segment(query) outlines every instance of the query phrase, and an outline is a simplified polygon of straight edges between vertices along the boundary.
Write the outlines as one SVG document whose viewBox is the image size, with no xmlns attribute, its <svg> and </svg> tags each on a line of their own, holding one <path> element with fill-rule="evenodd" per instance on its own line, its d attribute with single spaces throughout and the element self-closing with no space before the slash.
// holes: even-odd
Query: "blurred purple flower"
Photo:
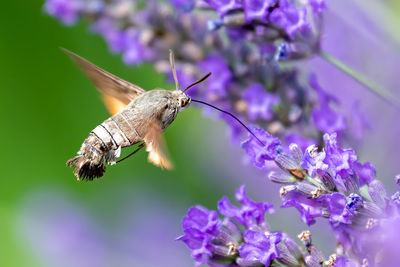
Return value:
<svg viewBox="0 0 400 267">
<path fill-rule="evenodd" d="M 335 112 L 333 109 L 328 106 L 324 106 L 319 109 L 314 108 L 312 112 L 312 117 L 315 124 L 317 128 L 324 132 L 330 133 L 335 132 L 341 131 L 345 129 L 346 125 L 344 116 Z"/>
<path fill-rule="evenodd" d="M 205 92 L 203 97 L 209 100 L 214 100 L 212 101 L 218 100 L 227 96 L 227 92 L 232 78 L 232 74 L 225 59 L 219 55 L 209 55 L 202 61 L 198 63 L 199 68 L 205 72 L 210 72 L 214 73 L 213 79 L 208 79 L 205 83 L 206 92 Z"/>
<path fill-rule="evenodd" d="M 270 15 L 270 20 L 275 24 L 285 30 L 289 37 L 293 39 L 294 35 L 297 31 L 301 31 L 310 26 L 306 19 L 306 8 L 298 8 L 293 4 L 287 0 L 280 0 L 279 3 L 279 7 L 273 9 Z"/>
<path fill-rule="evenodd" d="M 286 135 L 284 139 L 285 139 L 285 143 L 290 145 L 291 144 L 295 144 L 299 146 L 302 151 L 306 150 L 307 148 L 308 147 L 314 144 L 316 144 L 316 142 L 315 140 L 306 138 L 299 134 L 295 133 L 290 133 Z"/>
<path fill-rule="evenodd" d="M 260 118 L 270 120 L 273 116 L 272 107 L 278 104 L 280 98 L 275 94 L 267 93 L 264 87 L 260 84 L 252 84 L 244 91 L 242 97 L 247 103 L 247 109 L 248 115 L 250 120 L 254 121 Z"/>
<path fill-rule="evenodd" d="M 344 257 L 342 256 L 338 256 L 340 257 L 337 257 L 334 263 L 334 266 L 337 267 L 356 267 L 356 264 L 355 264 Z"/>
<path fill-rule="evenodd" d="M 192 10 L 195 6 L 195 0 L 167 0 L 172 4 L 178 9 L 184 12 L 188 12 Z"/>
<path fill-rule="evenodd" d="M 149 48 L 143 45 L 139 40 L 138 32 L 135 31 L 135 29 L 128 29 L 124 31 L 123 35 L 124 41 L 123 50 L 123 60 L 126 64 L 130 65 L 132 64 L 134 65 L 142 63 L 147 60 L 148 60 L 152 57 L 152 53 L 149 49 Z"/>
<path fill-rule="evenodd" d="M 312 8 L 314 13 L 321 13 L 326 7 L 326 0 L 308 0 Z"/>
<path fill-rule="evenodd" d="M 369 183 L 375 179 L 376 175 L 376 171 L 374 166 L 369 162 L 362 164 L 359 162 L 357 161 L 353 163 L 353 169 L 354 171 L 357 175 L 359 180 L 360 186 L 362 186 L 366 184 L 368 185 Z"/>
<path fill-rule="evenodd" d="M 46 192 L 42 192 L 31 195 L 24 201 L 21 213 L 21 217 L 18 221 L 21 233 L 21 240 L 23 244 L 29 246 L 36 255 L 38 255 L 42 266 L 99 266 L 106 260 L 107 243 L 104 236 L 96 224 L 81 207 L 69 199 L 61 192 L 52 193 Z"/>
<path fill-rule="evenodd" d="M 194 82 L 195 79 L 196 78 L 185 73 L 182 69 L 178 68 L 176 70 L 177 76 L 181 89 L 183 89 L 190 85 L 190 84 Z M 192 97 L 196 97 L 199 94 L 198 89 L 200 87 L 196 86 L 187 91 L 187 94 Z M 168 72 L 168 79 L 171 83 L 175 83 L 173 76 L 172 69 Z"/>
<path fill-rule="evenodd" d="M 47 0 L 44 7 L 46 11 L 46 12 L 55 17 L 58 17 L 64 24 L 68 25 L 72 25 L 78 20 L 80 12 L 83 10 L 83 5 L 82 1 L 78 0 Z"/>
<path fill-rule="evenodd" d="M 312 117 L 315 124 L 317 128 L 326 133 L 330 133 L 342 131 L 346 128 L 346 121 L 344 115 L 337 112 L 330 107 L 330 103 L 334 103 L 338 104 L 338 100 L 333 96 L 328 94 L 323 90 L 319 84 L 315 75 L 311 75 L 309 82 L 311 87 L 317 92 L 319 101 L 319 108 L 314 107 L 312 113 Z"/>
<path fill-rule="evenodd" d="M 169 0 L 170 4 L 161 1 L 151 0 L 138 3 L 128 0 L 106 2 L 99 0 L 71 0 L 82 5 L 81 17 L 88 20 L 94 32 L 100 34 L 107 42 L 112 52 L 121 53 L 125 64 L 153 63 L 158 72 L 169 74 L 170 70 L 167 66 L 168 49 L 175 51 L 177 69 L 185 78 L 192 77 L 194 81 L 205 72 L 211 71 L 214 75 L 204 83 L 188 93 L 218 106 L 224 105 L 224 109 L 239 115 L 244 119 L 251 122 L 255 120 L 261 125 L 268 125 L 272 122 L 276 127 L 270 132 L 281 137 L 286 135 L 286 130 L 293 131 L 294 127 L 300 135 L 309 131 L 308 137 L 318 136 L 318 129 L 310 125 L 310 114 L 308 107 L 316 101 L 307 94 L 297 77 L 300 72 L 294 67 L 282 68 L 275 60 L 290 60 L 307 58 L 316 53 L 315 47 L 319 47 L 320 36 L 319 21 L 313 19 L 315 15 L 312 11 L 306 21 L 304 17 L 306 9 L 310 9 L 310 5 L 320 5 L 324 1 L 302 2 L 297 3 L 287 0 L 250 1 L 228 0 L 211 0 L 196 2 L 196 11 L 191 13 L 180 12 L 193 8 L 195 1 Z M 259 92 L 242 92 L 256 84 L 261 84 L 269 90 L 263 95 Z M 229 37 L 220 32 L 210 32 L 207 28 L 208 24 L 214 30 L 224 26 Z M 314 26 L 310 35 L 305 35 L 302 30 L 312 21 Z M 210 8 L 218 10 L 219 19 L 207 12 Z M 249 105 L 242 99 L 243 93 L 248 100 Z M 235 135 L 239 132 L 234 125 L 233 131 Z M 56 0 L 48 0 L 49 5 Z M 296 35 L 300 30 L 303 35 Z M 288 33 L 293 39 L 288 38 Z"/>
<path fill-rule="evenodd" d="M 244 0 L 243 2 L 244 8 L 244 12 L 246 20 L 247 23 L 251 23 L 254 21 L 259 21 L 265 23 L 269 23 L 268 19 L 270 11 L 268 10 L 270 9 L 272 5 L 277 4 L 278 0 Z"/>
<path fill-rule="evenodd" d="M 350 114 L 351 131 L 355 137 L 361 139 L 363 136 L 365 131 L 373 128 L 372 124 L 369 119 L 365 112 L 360 107 L 360 101 L 356 101 L 356 102 L 352 104 Z"/>
<path fill-rule="evenodd" d="M 223 16 L 229 12 L 233 10 L 239 9 L 242 8 L 242 4 L 241 4 L 240 0 L 203 0 L 207 3 L 213 8 L 216 9 L 220 16 Z"/>
<path fill-rule="evenodd" d="M 96 33 L 100 34 L 106 41 L 108 45 L 110 50 L 114 53 L 118 53 L 122 52 L 125 48 L 126 45 L 125 32 L 116 28 L 113 24 L 113 21 L 109 18 L 102 18 L 96 21 L 95 21 L 93 25 L 92 26 L 92 30 Z"/>
</svg>

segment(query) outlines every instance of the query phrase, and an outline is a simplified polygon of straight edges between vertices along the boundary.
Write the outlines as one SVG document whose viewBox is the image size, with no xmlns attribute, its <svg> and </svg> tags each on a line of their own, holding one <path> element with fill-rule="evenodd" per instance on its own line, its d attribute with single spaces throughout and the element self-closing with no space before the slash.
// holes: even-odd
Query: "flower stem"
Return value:
<svg viewBox="0 0 400 267">
<path fill-rule="evenodd" d="M 324 186 L 316 180 L 312 178 L 308 175 L 307 174 L 304 178 L 304 180 L 305 180 L 318 187 L 319 188 L 324 188 Z"/>
<path fill-rule="evenodd" d="M 368 78 L 362 74 L 358 72 L 327 52 L 320 50 L 319 53 L 320 57 L 337 68 L 345 73 L 380 97 L 391 104 L 400 109 L 400 101 L 389 91 Z"/>
<path fill-rule="evenodd" d="M 287 266 L 285 265 L 279 261 L 275 259 L 271 261 L 273 262 L 272 263 L 276 265 L 274 266 Z"/>
</svg>

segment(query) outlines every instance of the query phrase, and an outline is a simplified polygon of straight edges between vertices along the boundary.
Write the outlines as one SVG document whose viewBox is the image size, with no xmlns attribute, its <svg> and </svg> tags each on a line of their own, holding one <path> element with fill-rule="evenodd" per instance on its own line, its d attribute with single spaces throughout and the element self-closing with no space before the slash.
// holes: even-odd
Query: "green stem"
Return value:
<svg viewBox="0 0 400 267">
<path fill-rule="evenodd" d="M 318 187 L 319 188 L 324 189 L 324 186 L 316 180 L 307 175 L 304 177 L 304 181 L 305 180 Z"/>
<path fill-rule="evenodd" d="M 278 266 L 287 266 L 285 265 L 279 261 L 275 259 L 271 261 L 273 262 L 272 263 L 276 264 Z"/>
<path fill-rule="evenodd" d="M 396 107 L 400 108 L 400 102 L 392 93 L 360 73 L 348 66 L 344 63 L 330 54 L 320 49 L 319 53 L 320 57 L 337 68 L 345 73 L 361 84 L 365 87 L 369 89 L 378 96 Z"/>
</svg>

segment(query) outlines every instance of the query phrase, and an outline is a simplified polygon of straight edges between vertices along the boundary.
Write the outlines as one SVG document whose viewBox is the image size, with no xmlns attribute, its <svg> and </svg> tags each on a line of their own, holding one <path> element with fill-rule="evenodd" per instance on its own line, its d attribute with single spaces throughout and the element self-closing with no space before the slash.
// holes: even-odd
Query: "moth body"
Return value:
<svg viewBox="0 0 400 267">
<path fill-rule="evenodd" d="M 186 94 L 179 90 L 171 91 L 160 89 L 155 89 L 144 93 L 133 100 L 124 108 L 119 112 L 106 120 L 91 131 L 78 152 L 78 156 L 71 159 L 66 164 L 75 168 L 75 175 L 80 179 L 81 177 L 91 180 L 96 177 L 102 177 L 105 171 L 105 164 L 109 163 L 114 164 L 119 156 L 122 148 L 131 146 L 143 141 L 152 145 L 146 138 L 150 140 L 152 139 L 149 133 L 154 133 L 154 130 L 162 132 L 173 122 L 180 110 L 187 107 L 190 103 L 190 99 Z"/>
<path fill-rule="evenodd" d="M 92 130 L 81 146 L 77 156 L 68 160 L 66 164 L 71 167 L 75 168 L 74 172 L 78 180 L 83 179 L 92 180 L 103 176 L 106 169 L 106 163 L 116 163 L 122 148 L 141 143 L 131 155 L 135 153 L 145 146 L 149 153 L 148 160 L 155 165 L 167 169 L 171 169 L 172 165 L 163 151 L 162 132 L 173 122 L 180 111 L 189 106 L 191 99 L 184 92 L 209 77 L 212 73 L 209 73 L 201 79 L 195 82 L 182 91 L 180 90 L 176 73 L 173 53 L 170 50 L 170 61 L 175 82 L 176 90 L 170 91 L 159 89 L 147 91 L 137 85 L 128 82 L 100 68 L 83 58 L 67 50 L 63 49 L 84 72 L 94 84 L 102 95 L 106 106 L 112 116 Z"/>
</svg>

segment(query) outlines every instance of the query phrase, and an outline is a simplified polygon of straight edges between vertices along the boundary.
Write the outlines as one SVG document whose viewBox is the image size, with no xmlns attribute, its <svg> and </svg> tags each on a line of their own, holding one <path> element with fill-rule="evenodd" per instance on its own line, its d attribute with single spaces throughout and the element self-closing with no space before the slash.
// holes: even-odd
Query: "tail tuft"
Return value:
<svg viewBox="0 0 400 267">
<path fill-rule="evenodd" d="M 106 168 L 103 162 L 97 163 L 81 155 L 80 155 L 70 159 L 66 162 L 66 165 L 70 167 L 75 169 L 74 173 L 78 180 L 87 180 L 91 181 L 95 179 L 95 178 L 99 178 L 103 176 L 106 170 Z"/>
</svg>

